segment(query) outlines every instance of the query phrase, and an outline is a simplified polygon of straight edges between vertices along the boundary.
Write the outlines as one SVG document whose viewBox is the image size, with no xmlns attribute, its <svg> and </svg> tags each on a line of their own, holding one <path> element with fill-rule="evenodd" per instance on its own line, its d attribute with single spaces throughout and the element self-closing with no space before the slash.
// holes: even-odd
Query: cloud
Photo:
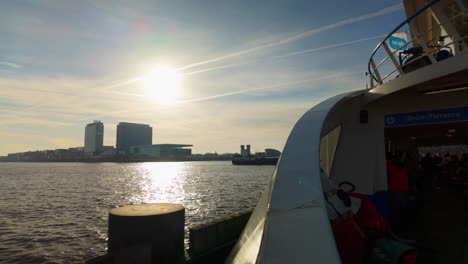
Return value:
<svg viewBox="0 0 468 264">
<path fill-rule="evenodd" d="M 0 66 L 6 66 L 12 68 L 18 69 L 22 67 L 23 66 L 15 63 L 4 61 L 0 61 Z"/>
<path fill-rule="evenodd" d="M 70 113 L 76 116 L 88 115 L 100 111 L 100 107 L 104 107 L 104 109 L 118 109 L 118 105 L 127 105 L 137 104 L 133 100 L 128 100 L 128 96 L 120 95 L 113 92 L 106 91 L 102 91 L 96 88 L 101 81 L 84 80 L 79 78 L 67 77 L 48 78 L 46 77 L 37 77 L 33 78 L 13 79 L 0 78 L 0 98 L 4 98 L 9 102 L 18 106 L 12 106 L 8 108 L 15 111 L 15 115 L 40 113 L 47 112 L 53 116 L 62 116 Z"/>
<path fill-rule="evenodd" d="M 357 75 L 350 75 L 354 72 L 349 69 L 326 73 L 318 71 L 313 73 L 287 71 L 283 69 L 274 76 L 270 76 L 275 72 L 250 72 L 239 75 L 219 76 L 220 80 L 213 80 L 203 94 L 228 98 L 232 93 L 233 98 L 228 100 L 217 100 L 204 98 L 209 96 L 192 97 L 195 101 L 164 108 L 153 104 L 145 98 L 111 94 L 99 96 L 94 92 L 95 82 L 63 77 L 56 79 L 41 78 L 24 80 L 0 80 L 0 97 L 12 102 L 18 101 L 24 104 L 29 105 L 45 99 L 54 103 L 22 112 L 23 107 L 10 106 L 0 111 L 0 119 L 4 120 L 2 133 L 0 137 L 1 155 L 14 152 L 39 149 L 63 148 L 83 145 L 83 126 L 95 116 L 101 115 L 105 128 L 105 145 L 115 145 L 115 126 L 120 121 L 148 123 L 154 127 L 154 143 L 187 143 L 194 144 L 194 153 L 213 151 L 237 151 L 239 143 L 252 143 L 254 148 L 260 150 L 269 147 L 281 149 L 293 125 L 306 110 L 330 95 L 356 88 L 362 83 Z M 241 100 L 233 95 L 256 92 L 255 101 Z M 295 91 L 311 91 L 303 96 L 286 99 L 282 96 Z M 252 85 L 235 83 L 243 77 L 251 81 Z M 10 135 L 5 134 L 6 131 L 16 131 Z M 7 143 L 21 141 L 17 145 Z M 261 85 L 269 77 L 267 84 Z M 226 82 L 226 87 L 221 86 Z"/>
<path fill-rule="evenodd" d="M 226 93 L 209 96 L 205 97 L 186 100 L 179 103 L 186 103 L 197 102 L 215 99 L 230 96 L 251 92 L 255 91 L 266 90 L 270 90 L 274 89 L 287 87 L 305 83 L 309 83 L 315 81 L 323 80 L 331 78 L 340 77 L 348 74 L 352 74 L 354 72 L 340 72 L 322 76 L 318 77 L 316 76 L 304 79 L 297 80 L 289 82 L 271 85 L 261 87 L 251 88 L 242 89 Z"/>
<path fill-rule="evenodd" d="M 40 118 L 18 117 L 17 115 L 17 118 L 3 119 L 2 124 L 1 122 L 0 127 L 4 126 L 7 127 L 14 125 L 24 125 L 43 126 L 55 128 L 65 126 L 69 126 L 73 125 L 72 123 L 60 121 L 56 121 L 45 118 Z"/>
<path fill-rule="evenodd" d="M 319 74 L 317 73 L 303 77 L 302 78 L 298 75 L 294 76 L 286 73 L 289 80 L 281 82 L 274 82 L 274 78 L 270 77 L 270 82 L 271 84 L 259 86 L 251 88 L 236 89 L 236 90 L 199 97 L 177 101 L 178 107 L 188 104 L 212 100 L 216 99 L 259 91 L 270 91 L 281 89 L 281 91 L 290 90 L 302 84 L 312 83 L 318 81 L 341 77 L 357 73 L 349 70 L 341 70 L 325 74 Z M 153 108 L 153 105 L 144 104 L 133 107 L 128 107 L 112 112 L 107 111 L 107 112 L 97 115 L 89 116 L 78 119 L 80 121 L 88 120 L 111 116 L 121 116 L 122 114 L 135 113 L 142 111 L 147 111 Z M 141 97 L 137 94 L 130 94 L 136 97 Z M 260 76 L 257 76 L 260 80 L 264 79 Z M 230 84 L 230 81 L 226 80 L 224 81 Z M 236 77 L 232 78 L 236 80 Z M 124 95 L 129 95 L 124 93 Z"/>
</svg>

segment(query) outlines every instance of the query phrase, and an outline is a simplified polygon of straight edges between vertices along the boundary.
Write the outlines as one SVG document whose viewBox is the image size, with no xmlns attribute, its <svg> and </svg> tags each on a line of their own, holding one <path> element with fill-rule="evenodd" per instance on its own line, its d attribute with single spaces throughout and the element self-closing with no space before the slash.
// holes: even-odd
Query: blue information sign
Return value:
<svg viewBox="0 0 468 264">
<path fill-rule="evenodd" d="M 460 108 L 454 108 L 429 111 L 420 112 L 404 113 L 388 115 L 385 115 L 384 120 L 386 127 L 391 127 L 412 125 L 425 124 L 440 123 L 453 122 L 468 121 L 468 107 L 464 107 Z"/>
<path fill-rule="evenodd" d="M 403 38 L 393 35 L 388 39 L 388 41 L 389 45 L 392 50 L 392 51 L 399 50 L 406 50 L 407 40 Z"/>
</svg>

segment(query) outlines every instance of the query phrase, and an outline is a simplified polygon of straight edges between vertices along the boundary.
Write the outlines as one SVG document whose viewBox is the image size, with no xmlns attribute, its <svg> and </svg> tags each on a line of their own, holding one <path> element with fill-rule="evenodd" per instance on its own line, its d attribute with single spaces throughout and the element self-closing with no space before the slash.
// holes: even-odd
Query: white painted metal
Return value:
<svg viewBox="0 0 468 264">
<path fill-rule="evenodd" d="M 324 200 L 320 177 L 319 150 L 320 137 L 323 123 L 330 110 L 348 94 L 342 94 L 331 98 L 310 109 L 296 124 L 289 137 L 271 182 L 242 235 L 226 263 L 282 263 L 305 262 L 313 260 L 317 263 L 340 263 L 330 226 Z"/>
<path fill-rule="evenodd" d="M 398 91 L 407 88 L 411 86 L 444 76 L 468 68 L 468 53 L 465 52 L 439 62 L 436 64 L 429 65 L 415 71 L 408 73 L 393 80 L 377 86 L 368 92 L 375 94 L 375 96 L 378 97 Z M 375 97 L 368 97 L 373 101 Z"/>
<path fill-rule="evenodd" d="M 462 53 L 466 52 L 466 47 L 467 29 L 463 21 L 456 22 L 462 16 L 468 16 L 466 10 L 467 0 L 447 0 L 443 1 L 431 1 L 430 8 L 412 18 L 409 22 L 405 22 L 410 28 L 412 39 L 407 45 L 411 43 L 416 47 L 420 46 L 424 51 L 418 58 L 412 57 L 412 61 L 406 61 L 406 65 L 416 62 L 420 58 L 425 57 L 431 61 L 431 64 L 439 63 L 435 56 L 437 55 L 441 48 L 450 48 L 454 51 L 453 56 L 457 56 Z M 381 42 L 369 61 L 368 70 L 372 78 L 378 79 L 376 75 L 383 76 L 379 78 L 382 81 L 377 81 L 376 86 L 384 82 L 392 81 L 386 79 L 398 70 L 401 77 L 406 74 L 398 64 L 393 56 L 395 52 L 391 53 L 388 49 L 385 42 Z M 405 0 L 405 9 L 409 8 L 411 10 L 406 10 L 408 15 L 412 15 L 420 8 L 426 5 L 427 1 L 411 0 Z M 375 66 L 372 66 L 375 53 L 385 50 L 387 56 Z M 389 59 L 392 59 L 394 69 L 387 73 L 380 70 L 383 63 Z M 441 33 L 444 35 L 448 34 L 450 41 L 444 44 L 444 47 L 437 47 L 438 38 Z M 454 14 L 447 15 L 446 10 L 449 6 L 456 9 Z M 401 24 L 396 30 L 400 29 L 405 24 Z M 462 25 L 455 26 L 458 23 Z"/>
<path fill-rule="evenodd" d="M 378 83 L 381 83 L 382 81 L 380 74 L 376 66 L 374 61 L 372 60 L 370 60 L 370 63 L 372 67 L 374 73 Z M 371 87 L 373 87 L 373 79 L 371 74 Z"/>
</svg>

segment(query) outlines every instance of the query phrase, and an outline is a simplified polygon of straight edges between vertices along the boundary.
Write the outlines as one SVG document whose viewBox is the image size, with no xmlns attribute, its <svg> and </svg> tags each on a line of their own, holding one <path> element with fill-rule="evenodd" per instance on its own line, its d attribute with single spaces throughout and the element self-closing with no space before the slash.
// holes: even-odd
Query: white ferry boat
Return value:
<svg viewBox="0 0 468 264">
<path fill-rule="evenodd" d="M 388 193 L 386 153 L 396 151 L 416 155 L 418 147 L 457 144 L 468 144 L 468 44 L 468 0 L 437 0 L 428 2 L 417 0 L 406 0 L 404 4 L 407 18 L 385 37 L 372 53 L 368 64 L 369 88 L 358 91 L 337 95 L 322 102 L 307 111 L 294 127 L 289 136 L 273 177 L 226 263 L 378 263 L 370 258 L 386 255 L 392 256 L 370 236 L 362 226 L 356 227 L 354 219 L 349 226 L 337 231 L 336 226 L 348 215 L 356 215 L 366 201 L 370 201 L 385 219 L 388 212 Z M 466 214 L 462 200 L 458 199 L 455 191 L 434 190 L 418 209 L 421 213 L 413 219 L 421 230 L 420 235 L 411 241 L 402 240 L 392 235 L 391 227 L 386 235 L 388 247 L 392 242 L 413 250 L 404 259 L 399 255 L 390 259 L 382 257 L 382 263 L 468 263 Z M 367 199 L 348 198 L 339 189 L 344 182 L 354 188 L 353 193 L 361 195 Z M 395 37 L 404 30 L 408 31 L 407 41 Z M 360 229 L 361 235 L 353 234 L 353 229 Z M 343 242 L 343 235 L 349 232 L 349 238 Z"/>
</svg>

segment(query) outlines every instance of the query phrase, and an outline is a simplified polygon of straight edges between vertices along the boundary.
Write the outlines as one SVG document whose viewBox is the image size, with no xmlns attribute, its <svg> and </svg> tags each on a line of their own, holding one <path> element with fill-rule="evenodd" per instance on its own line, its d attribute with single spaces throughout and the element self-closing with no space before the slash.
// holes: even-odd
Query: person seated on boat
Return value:
<svg viewBox="0 0 468 264">
<path fill-rule="evenodd" d="M 390 222 L 395 233 L 401 235 L 405 235 L 406 231 L 407 222 L 405 218 L 409 215 L 407 214 L 408 202 L 408 194 L 409 190 L 408 177 L 409 173 L 408 170 L 400 159 L 397 158 L 393 160 L 394 170 L 388 170 L 388 186 L 389 196 L 390 218 Z"/>
</svg>

